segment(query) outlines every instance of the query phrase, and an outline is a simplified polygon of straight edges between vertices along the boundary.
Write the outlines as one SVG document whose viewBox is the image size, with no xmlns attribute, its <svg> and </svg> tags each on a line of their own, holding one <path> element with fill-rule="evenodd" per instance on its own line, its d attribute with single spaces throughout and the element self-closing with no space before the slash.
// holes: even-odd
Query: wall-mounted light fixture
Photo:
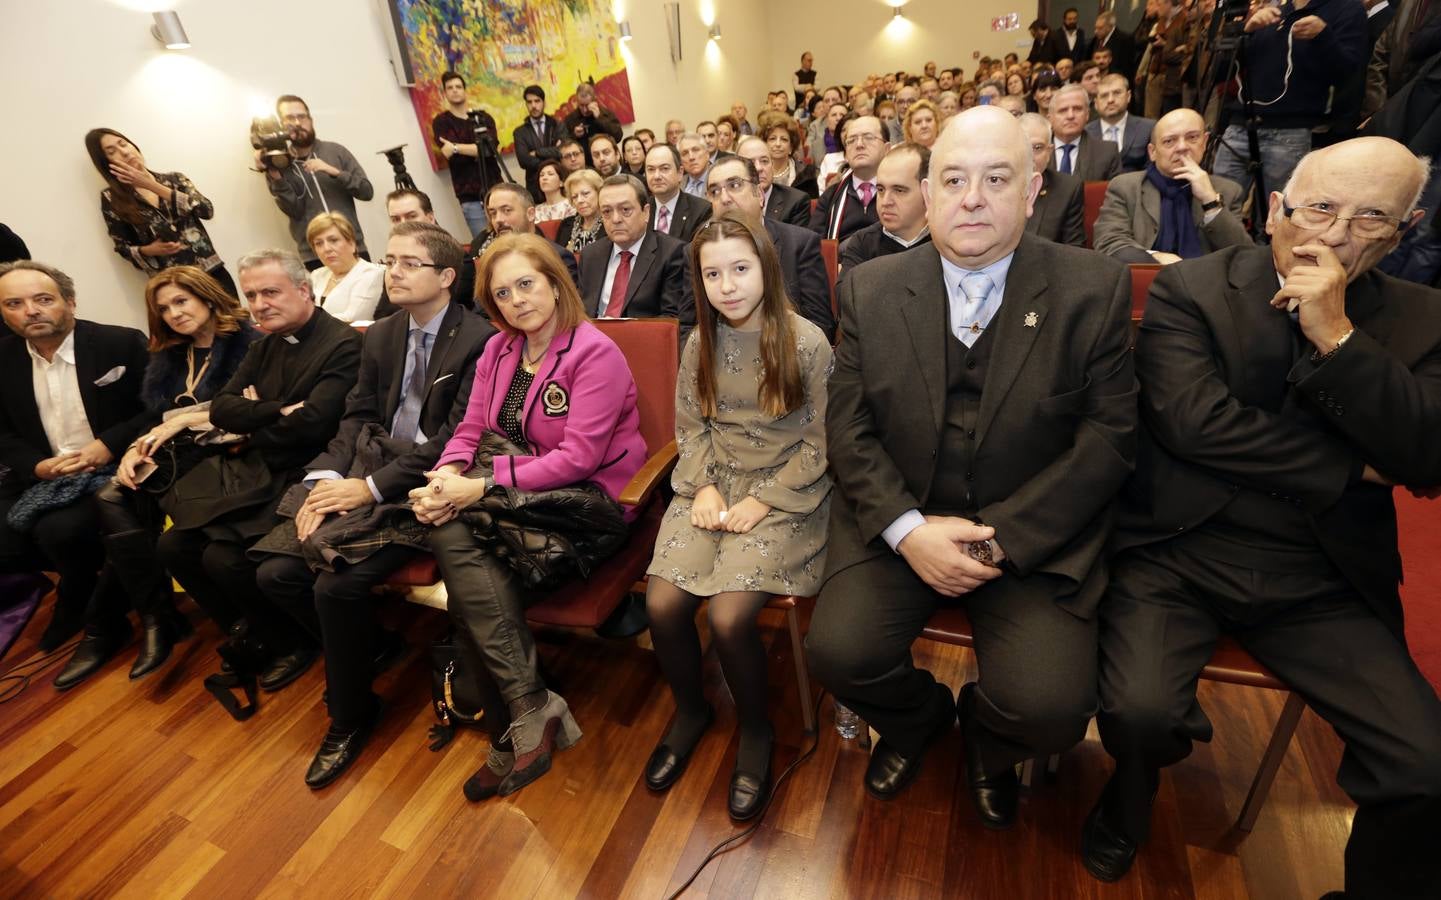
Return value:
<svg viewBox="0 0 1441 900">
<path fill-rule="evenodd" d="M 722 32 L 719 23 L 717 22 L 710 27 L 709 32 L 709 38 L 712 40 L 720 40 L 722 37 Z"/>
<path fill-rule="evenodd" d="M 632 38 L 631 26 L 628 20 L 619 22 L 620 41 L 629 42 Z"/>
<path fill-rule="evenodd" d="M 893 7 L 893 19 L 900 19 L 904 18 L 904 14 L 900 6 Z"/>
<path fill-rule="evenodd" d="M 173 50 L 187 49 L 192 46 L 177 13 L 173 11 L 153 12 L 154 25 L 150 28 L 152 35 L 168 49 Z"/>
<path fill-rule="evenodd" d="M 677 64 L 682 58 L 681 31 L 680 26 L 680 10 L 679 3 L 673 2 L 668 2 L 663 5 L 664 15 L 667 26 L 672 62 Z"/>
</svg>

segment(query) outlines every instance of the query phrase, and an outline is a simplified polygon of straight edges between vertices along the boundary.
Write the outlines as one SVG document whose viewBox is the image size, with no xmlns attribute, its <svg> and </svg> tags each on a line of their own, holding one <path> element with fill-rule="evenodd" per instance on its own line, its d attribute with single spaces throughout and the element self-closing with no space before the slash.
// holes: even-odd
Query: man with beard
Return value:
<svg viewBox="0 0 1441 900">
<path fill-rule="evenodd" d="M 486 207 L 490 225 L 481 242 L 473 248 L 476 258 L 500 235 L 511 233 L 535 234 L 534 209 L 529 193 L 522 186 L 508 182 L 495 185 L 487 196 Z M 579 284 L 576 255 L 562 245 L 551 240 L 552 247 L 565 264 L 573 281 Z"/>
<path fill-rule="evenodd" d="M 256 167 L 265 172 L 269 189 L 279 208 L 290 220 L 290 232 L 305 267 L 312 272 L 322 264 L 306 239 L 307 225 L 317 215 L 327 212 L 342 214 L 354 225 L 357 251 L 361 259 L 370 260 L 355 207 L 355 200 L 369 201 L 374 196 L 374 189 L 363 169 L 350 151 L 340 144 L 317 139 L 308 105 L 297 95 L 283 95 L 276 102 L 277 115 L 288 133 L 293 161 L 287 168 L 279 169 L 263 163 L 260 150 L 256 151 Z"/>
</svg>

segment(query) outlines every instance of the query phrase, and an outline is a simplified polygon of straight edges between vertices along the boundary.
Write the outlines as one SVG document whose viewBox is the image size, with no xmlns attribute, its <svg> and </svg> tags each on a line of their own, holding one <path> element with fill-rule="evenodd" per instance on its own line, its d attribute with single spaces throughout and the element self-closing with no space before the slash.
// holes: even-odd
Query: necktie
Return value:
<svg viewBox="0 0 1441 900">
<path fill-rule="evenodd" d="M 1070 144 L 1064 144 L 1061 148 L 1063 156 L 1059 171 L 1064 174 L 1072 174 L 1072 153 L 1074 149 L 1074 145 Z"/>
<path fill-rule="evenodd" d="M 428 345 L 431 335 L 418 328 L 410 330 L 408 337 L 408 354 L 411 363 L 410 374 L 403 388 L 402 401 L 394 417 L 391 431 L 392 437 L 401 440 L 414 440 L 418 430 L 428 362 Z"/>
<path fill-rule="evenodd" d="M 543 118 L 538 120 L 533 120 L 533 126 L 537 133 L 539 138 L 543 141 L 545 137 L 545 123 Z"/>
<path fill-rule="evenodd" d="M 957 337 L 969 348 L 974 345 L 986 323 L 982 319 L 986 300 L 993 286 L 991 278 L 983 272 L 974 272 L 966 274 L 961 281 L 961 289 L 965 297 L 959 321 L 953 324 L 959 331 Z"/>
<path fill-rule="evenodd" d="M 670 214 L 669 208 L 663 204 L 658 207 L 657 215 L 656 230 L 664 233 L 669 234 Z"/>
<path fill-rule="evenodd" d="M 622 250 L 620 254 L 619 262 L 613 279 L 611 291 L 604 313 L 604 318 L 620 318 L 624 305 L 625 298 L 631 267 L 631 258 L 633 254 L 627 250 Z"/>
<path fill-rule="evenodd" d="M 873 185 L 868 182 L 861 182 L 857 188 L 864 208 L 870 206 L 873 193 Z"/>
<path fill-rule="evenodd" d="M 1116 144 L 1119 150 L 1120 148 L 1120 143 L 1119 126 L 1112 125 L 1106 127 L 1106 139 L 1111 142 Z"/>
</svg>

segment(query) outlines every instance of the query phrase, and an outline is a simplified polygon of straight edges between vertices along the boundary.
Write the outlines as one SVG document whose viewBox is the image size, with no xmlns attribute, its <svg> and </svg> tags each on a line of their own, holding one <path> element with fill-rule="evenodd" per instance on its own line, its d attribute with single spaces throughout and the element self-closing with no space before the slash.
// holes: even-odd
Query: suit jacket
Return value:
<svg viewBox="0 0 1441 900">
<path fill-rule="evenodd" d="M 512 134 L 514 153 L 518 163 L 526 173 L 526 186 L 536 201 L 540 203 L 544 199 L 538 185 L 538 168 L 547 159 L 558 159 L 558 154 L 551 152 L 565 135 L 561 123 L 553 116 L 547 114 L 544 118 L 545 138 L 541 138 L 527 118 L 522 124 L 514 129 Z"/>
<path fill-rule="evenodd" d="M 1135 39 L 1131 34 L 1122 32 L 1114 28 L 1104 46 L 1111 48 L 1113 61 L 1109 71 L 1125 75 L 1129 81 L 1133 81 L 1138 60 Z M 1088 48 L 1087 58 L 1094 57 L 1095 53 L 1101 46 L 1097 39 L 1093 38 Z"/>
<path fill-rule="evenodd" d="M 1059 29 L 1050 29 L 1045 38 L 1034 38 L 1027 60 L 1033 63 L 1046 63 L 1053 64 L 1060 59 L 1068 55 L 1065 42 L 1059 38 Z"/>
<path fill-rule="evenodd" d="M 689 244 L 696 231 L 711 218 L 713 211 L 711 204 L 707 201 L 679 190 L 677 196 L 675 210 L 670 220 L 668 230 L 664 233 L 680 241 L 684 244 Z M 660 202 L 654 198 L 650 202 L 651 210 L 648 228 L 654 231 Z"/>
<path fill-rule="evenodd" d="M 1165 41 L 1164 49 L 1159 50 L 1152 44 L 1148 67 L 1148 78 L 1159 78 L 1164 80 L 1163 93 L 1168 95 L 1181 94 L 1184 73 L 1189 63 L 1192 47 L 1188 44 L 1189 26 L 1187 14 L 1183 11 L 1177 13 L 1163 29 L 1161 35 Z"/>
<path fill-rule="evenodd" d="M 76 320 L 74 334 L 75 365 L 79 391 L 91 431 L 118 460 L 143 426 L 147 415 L 141 399 L 141 385 L 148 362 L 145 335 L 134 329 Z M 0 392 L 0 465 L 9 470 L 0 482 L 0 496 L 18 493 L 36 482 L 34 465 L 53 456 L 35 398 L 31 359 L 24 339 L 10 332 L 0 338 L 0 378 L 5 386 Z M 95 384 L 119 368 L 121 375 L 103 385 Z"/>
<path fill-rule="evenodd" d="M 785 281 L 787 293 L 798 313 L 818 326 L 833 342 L 835 334 L 835 323 L 831 308 L 830 288 L 820 247 L 820 239 L 810 230 L 767 218 L 762 221 L 776 248 Z"/>
<path fill-rule="evenodd" d="M 422 402 L 419 429 L 429 439 L 372 474 L 377 491 L 391 502 L 424 483 L 423 473 L 431 469 L 464 410 L 479 353 L 496 330 L 487 319 L 451 303 L 444 312 L 440 330 L 432 346 L 425 376 L 426 391 Z M 402 381 L 408 346 L 409 315 L 403 312 L 371 325 L 364 337 L 358 379 L 346 399 L 345 412 L 338 430 L 325 451 L 305 467 L 309 471 L 334 471 L 345 474 L 355 453 L 357 436 L 365 425 L 379 422 L 387 431 L 404 398 Z"/>
<path fill-rule="evenodd" d="M 1123 146 L 1119 149 L 1121 173 L 1143 171 L 1150 162 L 1148 148 L 1155 121 L 1140 115 L 1128 115 L 1122 138 Z M 1104 141 L 1104 123 L 1099 118 L 1089 121 L 1085 127 L 1086 134 L 1097 141 Z"/>
<path fill-rule="evenodd" d="M 1094 246 L 1096 251 L 1129 263 L 1155 263 L 1149 251 L 1158 236 L 1161 213 L 1161 193 L 1147 180 L 1144 171 L 1121 175 L 1111 180 L 1094 228 Z M 1245 194 L 1240 185 L 1226 178 L 1212 175 L 1212 185 L 1221 195 L 1223 206 L 1208 224 L 1204 223 L 1204 213 L 1198 200 L 1192 198 L 1192 216 L 1197 225 L 1203 254 L 1234 245 L 1250 245 L 1252 241 L 1240 219 Z"/>
<path fill-rule="evenodd" d="M 1090 59 L 1089 52 L 1090 43 L 1086 36 L 1083 28 L 1079 27 L 1076 30 L 1077 38 L 1073 50 L 1068 44 L 1065 33 L 1064 28 L 1056 28 L 1051 31 L 1051 35 L 1055 35 L 1057 48 L 1061 54 L 1056 59 L 1067 58 L 1077 63 Z"/>
<path fill-rule="evenodd" d="M 1270 250 L 1262 247 L 1236 247 L 1164 268 L 1153 284 L 1134 353 L 1141 382 L 1141 438 L 1136 472 L 1123 497 L 1118 549 L 1145 544 L 1201 527 L 1243 487 L 1298 504 L 1310 516 L 1318 543 L 1337 569 L 1399 637 L 1402 633 L 1402 611 L 1396 587 L 1402 574 L 1391 489 L 1359 481 L 1363 461 L 1402 485 L 1441 485 L 1441 388 L 1441 292 L 1370 270 L 1346 289 L 1346 313 L 1357 329 L 1342 349 L 1322 365 L 1295 358 L 1290 317 L 1268 305 L 1278 282 Z M 1270 412 L 1289 398 L 1312 415 L 1309 421 Z"/>
<path fill-rule="evenodd" d="M 1112 501 L 1132 468 L 1135 450 L 1136 388 L 1130 351 L 1130 279 L 1125 267 L 1087 251 L 1023 235 L 1011 261 L 1002 305 L 991 323 L 995 344 L 978 410 L 974 483 L 980 520 L 994 527 L 1014 576 L 1025 579 L 1038 572 L 1058 577 L 1040 588 L 1080 616 L 1091 616 L 1105 586 L 1103 554 L 1112 525 Z M 837 345 L 827 411 L 828 456 L 839 490 L 831 518 L 826 577 L 864 560 L 891 553 L 880 534 L 904 512 L 927 509 L 943 431 L 947 392 L 948 296 L 935 243 L 858 266 L 840 289 L 841 329 L 846 338 Z"/>
<path fill-rule="evenodd" d="M 838 266 L 837 285 L 845 277 L 850 270 L 872 259 L 906 251 L 911 248 L 902 245 L 884 233 L 884 225 L 878 222 L 853 234 L 838 246 Z M 930 236 L 928 231 L 913 247 L 930 242 Z"/>
<path fill-rule="evenodd" d="M 791 225 L 808 228 L 810 220 L 810 198 L 805 192 L 789 186 L 773 183 L 764 213 L 765 217 Z"/>
<path fill-rule="evenodd" d="M 679 319 L 684 335 L 695 323 L 695 312 L 685 245 L 675 238 L 648 229 L 633 261 L 622 312 L 622 317 L 639 318 L 672 317 Z M 607 238 L 602 237 L 582 250 L 580 291 L 588 316 L 597 317 L 603 313 L 602 292 L 613 243 Z"/>
<path fill-rule="evenodd" d="M 1026 224 L 1026 232 L 1051 241 L 1081 247 L 1085 245 L 1084 215 L 1084 183 L 1075 177 L 1047 170 L 1042 173 L 1043 182 L 1032 213 Z"/>
<path fill-rule="evenodd" d="M 640 433 L 637 391 L 628 363 L 619 348 L 590 322 L 583 322 L 571 331 L 556 335 L 526 395 L 520 419 L 530 455 L 495 457 L 493 469 L 496 483 L 531 491 L 543 491 L 593 480 L 615 500 L 647 459 L 646 445 Z M 435 464 L 459 463 L 465 470 L 471 466 L 481 435 L 486 431 L 505 433 L 499 422 L 500 409 L 521 359 L 525 338 L 520 334 L 500 336 L 488 343 L 476 364 L 473 386 L 461 420 Z"/>
<path fill-rule="evenodd" d="M 850 173 L 846 172 L 821 194 L 817 207 L 810 219 L 809 228 L 823 238 L 830 238 L 840 241 L 861 229 L 879 221 L 876 209 L 877 197 L 874 191 L 869 205 L 863 205 L 854 185 L 854 181 Z"/>
<path fill-rule="evenodd" d="M 1121 164 L 1119 152 L 1111 142 L 1092 137 L 1088 132 L 1083 131 L 1078 139 L 1079 145 L 1072 159 L 1072 173 L 1083 181 L 1107 181 L 1121 173 Z M 1054 170 L 1056 166 L 1054 151 L 1048 168 Z"/>
</svg>

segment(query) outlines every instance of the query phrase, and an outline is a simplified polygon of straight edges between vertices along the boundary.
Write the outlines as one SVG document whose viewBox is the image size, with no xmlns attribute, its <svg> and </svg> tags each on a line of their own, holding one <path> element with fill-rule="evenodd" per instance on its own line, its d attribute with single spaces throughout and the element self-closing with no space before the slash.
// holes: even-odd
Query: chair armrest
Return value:
<svg viewBox="0 0 1441 900">
<path fill-rule="evenodd" d="M 621 504 L 639 508 L 646 504 L 659 486 L 669 475 L 678 458 L 678 450 L 676 442 L 672 440 L 648 458 L 643 466 L 623 489 L 619 498 Z"/>
</svg>

